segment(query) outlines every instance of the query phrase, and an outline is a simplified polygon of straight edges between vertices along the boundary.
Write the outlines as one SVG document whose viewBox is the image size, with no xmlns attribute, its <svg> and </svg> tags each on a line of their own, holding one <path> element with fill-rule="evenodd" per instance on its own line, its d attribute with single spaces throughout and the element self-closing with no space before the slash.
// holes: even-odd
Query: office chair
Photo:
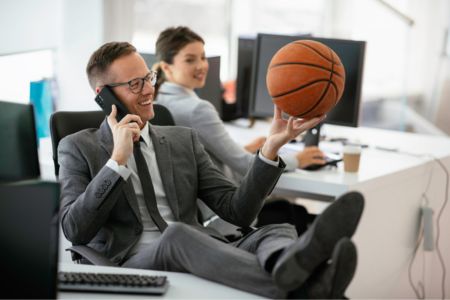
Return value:
<svg viewBox="0 0 450 300">
<path fill-rule="evenodd" d="M 59 174 L 59 168 L 57 148 L 61 139 L 70 134 L 89 128 L 98 128 L 105 118 L 104 112 L 99 110 L 100 111 L 81 111 L 77 112 L 67 111 L 59 111 L 52 114 L 50 118 L 50 126 L 54 166 L 56 178 Z M 117 266 L 103 255 L 88 246 L 82 245 L 77 245 L 69 248 L 67 250 L 71 251 L 73 261 L 80 263 L 84 263 L 107 266 Z M 155 117 L 149 122 L 153 124 L 166 126 L 169 125 L 176 125 L 171 114 L 168 109 L 163 106 L 154 103 Z"/>
</svg>

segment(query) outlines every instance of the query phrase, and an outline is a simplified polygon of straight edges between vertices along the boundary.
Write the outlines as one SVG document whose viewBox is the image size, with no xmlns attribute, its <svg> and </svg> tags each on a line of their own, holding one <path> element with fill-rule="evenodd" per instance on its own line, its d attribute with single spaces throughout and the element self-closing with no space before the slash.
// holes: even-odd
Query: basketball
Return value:
<svg viewBox="0 0 450 300">
<path fill-rule="evenodd" d="M 330 111 L 339 101 L 343 93 L 345 81 L 345 69 L 340 59 L 334 51 L 324 44 L 317 41 L 309 40 L 297 40 L 286 45 L 279 50 L 273 57 L 269 65 L 266 78 L 266 82 L 269 94 L 272 98 L 275 105 L 284 112 L 292 116 L 303 118 L 311 118 L 323 115 Z"/>
</svg>

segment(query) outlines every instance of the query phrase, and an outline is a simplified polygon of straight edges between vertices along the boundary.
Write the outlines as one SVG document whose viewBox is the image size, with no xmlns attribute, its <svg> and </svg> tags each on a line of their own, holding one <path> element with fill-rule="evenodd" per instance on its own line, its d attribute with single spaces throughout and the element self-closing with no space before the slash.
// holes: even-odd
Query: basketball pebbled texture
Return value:
<svg viewBox="0 0 450 300">
<path fill-rule="evenodd" d="M 304 118 L 311 118 L 325 114 L 333 108 L 339 101 L 343 93 L 345 82 L 345 69 L 340 59 L 332 49 L 325 45 L 319 42 L 311 40 L 299 40 L 290 43 L 281 48 L 273 57 L 269 65 L 267 73 L 266 82 L 269 93 L 274 103 L 284 112 L 292 116 Z"/>
</svg>

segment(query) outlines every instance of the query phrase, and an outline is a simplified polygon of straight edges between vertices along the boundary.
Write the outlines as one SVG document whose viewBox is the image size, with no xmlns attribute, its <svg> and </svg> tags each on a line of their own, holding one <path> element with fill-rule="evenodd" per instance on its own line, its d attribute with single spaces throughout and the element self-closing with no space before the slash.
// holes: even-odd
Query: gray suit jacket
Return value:
<svg viewBox="0 0 450 300">
<path fill-rule="evenodd" d="M 105 119 L 99 129 L 87 129 L 66 137 L 59 143 L 58 154 L 60 166 L 61 200 L 61 221 L 64 234 L 74 245 L 86 244 L 104 254 L 114 262 L 120 264 L 128 252 L 138 240 L 143 230 L 136 197 L 131 180 L 124 181 L 122 177 L 105 165 L 112 153 L 113 143 L 111 131 Z M 236 186 L 217 169 L 198 140 L 197 134 L 190 129 L 182 127 L 160 126 L 150 125 L 150 135 L 154 145 L 158 166 L 168 202 L 177 221 L 192 225 L 199 230 L 219 239 L 226 240 L 219 233 L 210 228 L 203 227 L 198 223 L 196 198 L 199 198 L 223 219 L 239 226 L 248 226 L 254 220 L 263 204 L 263 200 L 272 190 L 283 170 L 285 164 L 281 162 L 279 167 L 270 166 L 256 157 L 250 170 L 240 186 Z"/>
</svg>

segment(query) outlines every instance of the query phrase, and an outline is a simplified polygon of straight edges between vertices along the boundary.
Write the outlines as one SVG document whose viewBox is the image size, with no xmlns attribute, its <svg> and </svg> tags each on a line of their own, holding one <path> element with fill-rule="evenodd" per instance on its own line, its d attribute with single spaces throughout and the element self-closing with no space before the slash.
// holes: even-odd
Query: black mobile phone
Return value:
<svg viewBox="0 0 450 300">
<path fill-rule="evenodd" d="M 125 116 L 128 114 L 128 111 L 124 105 L 117 98 L 111 88 L 107 86 L 106 86 L 102 88 L 102 90 L 96 95 L 95 100 L 97 103 L 102 109 L 107 116 L 111 113 L 111 107 L 113 103 L 116 106 L 117 110 L 117 114 L 116 118 L 118 122 Z"/>
</svg>

